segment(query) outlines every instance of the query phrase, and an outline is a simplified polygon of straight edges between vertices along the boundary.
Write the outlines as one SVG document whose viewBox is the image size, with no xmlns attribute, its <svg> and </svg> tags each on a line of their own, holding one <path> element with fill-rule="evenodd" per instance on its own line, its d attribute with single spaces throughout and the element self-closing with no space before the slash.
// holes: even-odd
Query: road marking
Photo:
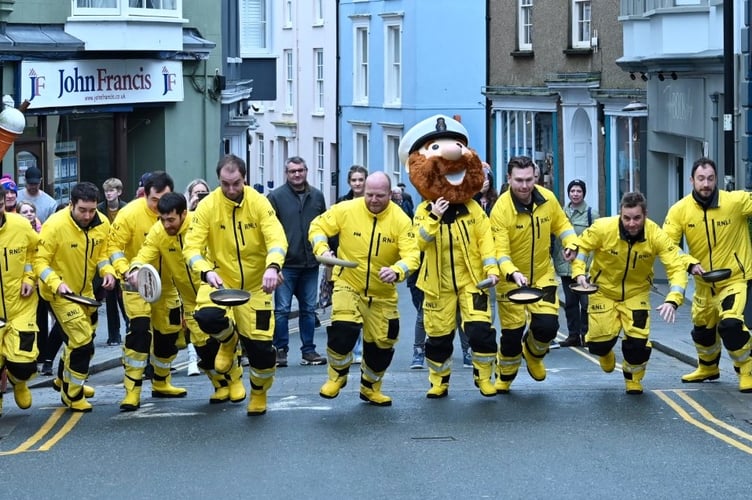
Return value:
<svg viewBox="0 0 752 500">
<path fill-rule="evenodd" d="M 66 412 L 66 408 L 57 408 L 42 426 L 32 436 L 22 443 L 16 448 L 10 451 L 0 452 L 0 456 L 13 455 L 31 451 L 48 451 L 73 429 L 83 416 L 83 413 L 77 412 L 72 412 L 69 418 L 53 436 L 36 449 L 31 448 L 42 440 L 45 436 L 53 430 Z"/>
<path fill-rule="evenodd" d="M 745 432 L 718 419 L 696 401 L 689 396 L 682 390 L 671 390 L 667 391 L 659 390 L 652 390 L 660 398 L 684 420 L 714 437 L 748 454 L 752 454 L 752 447 L 741 442 L 731 437 L 700 421 L 693 416 L 681 406 L 669 397 L 665 392 L 671 392 L 680 398 L 697 412 L 702 418 L 726 431 L 746 440 L 752 442 L 752 435 Z"/>
<path fill-rule="evenodd" d="M 300 410 L 326 411 L 330 411 L 333 407 L 324 405 L 312 405 L 308 406 L 299 404 L 297 396 L 288 396 L 280 399 L 279 401 L 268 404 L 269 410 L 279 411 Z"/>
</svg>

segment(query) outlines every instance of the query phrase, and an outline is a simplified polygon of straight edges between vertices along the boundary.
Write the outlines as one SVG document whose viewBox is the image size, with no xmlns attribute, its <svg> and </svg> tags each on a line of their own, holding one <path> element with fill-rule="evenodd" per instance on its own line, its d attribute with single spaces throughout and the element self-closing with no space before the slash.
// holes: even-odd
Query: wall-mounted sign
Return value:
<svg viewBox="0 0 752 500">
<path fill-rule="evenodd" d="M 175 102 L 182 101 L 184 96 L 182 63 L 177 61 L 151 60 L 65 60 L 63 61 L 22 61 L 21 66 L 21 100 L 29 99 L 31 109 L 57 107 L 111 105 L 152 102 Z"/>
</svg>

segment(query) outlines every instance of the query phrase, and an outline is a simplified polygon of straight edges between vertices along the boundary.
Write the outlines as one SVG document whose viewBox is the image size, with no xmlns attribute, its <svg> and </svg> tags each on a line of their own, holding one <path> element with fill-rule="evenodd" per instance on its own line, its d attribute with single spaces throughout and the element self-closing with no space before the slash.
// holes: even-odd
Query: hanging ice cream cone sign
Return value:
<svg viewBox="0 0 752 500">
<path fill-rule="evenodd" d="M 25 126 L 25 118 L 22 111 L 14 107 L 14 103 L 11 97 L 6 95 L 2 100 L 3 108 L 0 114 L 0 159 L 3 158 L 17 137 L 23 133 Z M 29 104 L 25 100 L 23 107 L 25 109 Z"/>
</svg>

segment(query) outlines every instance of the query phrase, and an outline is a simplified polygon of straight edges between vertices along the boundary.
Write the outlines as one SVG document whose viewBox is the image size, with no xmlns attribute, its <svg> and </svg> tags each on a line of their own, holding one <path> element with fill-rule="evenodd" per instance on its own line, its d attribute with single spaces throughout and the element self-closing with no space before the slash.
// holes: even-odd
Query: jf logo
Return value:
<svg viewBox="0 0 752 500">
<path fill-rule="evenodd" d="M 29 78 L 31 86 L 31 95 L 28 99 L 30 102 L 34 100 L 34 98 L 41 95 L 41 89 L 45 88 L 45 76 L 38 76 L 35 70 L 32 68 L 29 72 Z"/>
</svg>

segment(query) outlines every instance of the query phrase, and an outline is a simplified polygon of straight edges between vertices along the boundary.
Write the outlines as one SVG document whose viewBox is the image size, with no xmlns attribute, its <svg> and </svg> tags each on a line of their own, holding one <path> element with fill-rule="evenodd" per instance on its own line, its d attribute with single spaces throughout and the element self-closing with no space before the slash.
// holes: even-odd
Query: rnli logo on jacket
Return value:
<svg viewBox="0 0 752 500">
<path fill-rule="evenodd" d="M 730 225 L 731 224 L 731 220 L 729 219 L 725 219 L 727 220 L 716 220 L 715 223 L 716 227 L 725 227 Z"/>
<path fill-rule="evenodd" d="M 71 250 L 72 249 L 78 248 L 78 244 L 76 243 L 72 243 L 70 246 Z"/>
<path fill-rule="evenodd" d="M 243 223 L 242 225 L 243 229 L 253 229 L 257 228 L 257 224 L 253 222 L 248 222 L 250 223 Z"/>
<path fill-rule="evenodd" d="M 517 226 L 516 224 L 516 229 L 520 230 L 525 229 L 525 226 L 523 225 L 518 224 Z"/>
<path fill-rule="evenodd" d="M 638 254 L 637 258 L 641 261 L 646 260 L 647 260 L 653 257 L 652 254 Z"/>
<path fill-rule="evenodd" d="M 539 219 L 539 222 L 542 223 L 547 223 L 551 221 L 550 216 L 546 216 Z"/>
<path fill-rule="evenodd" d="M 591 304 L 590 306 L 590 310 L 595 311 L 605 311 L 606 309 L 606 305 L 604 304 Z"/>
<path fill-rule="evenodd" d="M 395 242 L 396 241 L 392 238 L 386 236 L 382 236 L 381 241 L 383 243 L 390 244 Z"/>
<path fill-rule="evenodd" d="M 8 255 L 16 255 L 23 254 L 25 253 L 25 249 L 21 248 L 9 248 L 8 250 L 7 248 Z"/>
</svg>

